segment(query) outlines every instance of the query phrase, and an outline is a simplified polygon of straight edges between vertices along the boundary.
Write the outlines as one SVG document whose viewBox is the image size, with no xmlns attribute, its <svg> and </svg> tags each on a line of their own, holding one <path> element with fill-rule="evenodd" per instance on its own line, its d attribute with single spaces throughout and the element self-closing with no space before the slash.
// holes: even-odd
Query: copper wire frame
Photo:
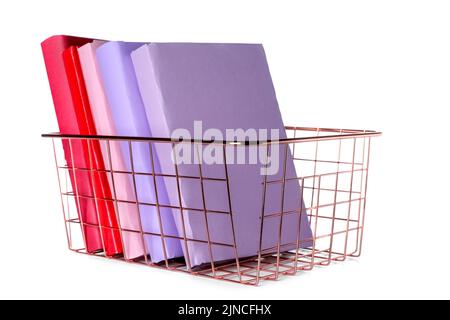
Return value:
<svg viewBox="0 0 450 320">
<path fill-rule="evenodd" d="M 142 264 L 153 267 L 188 273 L 193 275 L 249 285 L 258 285 L 264 280 L 276 280 L 285 275 L 294 275 L 301 271 L 311 270 L 317 266 L 326 266 L 337 261 L 344 261 L 350 257 L 360 257 L 364 232 L 371 138 L 381 136 L 380 132 L 369 130 L 338 129 L 290 126 L 285 128 L 289 138 L 272 141 L 239 142 L 233 141 L 217 141 L 186 139 L 182 141 L 165 138 L 67 135 L 55 133 L 41 135 L 52 140 L 63 213 L 69 249 L 75 252 Z M 283 165 L 285 169 L 289 148 L 293 157 L 298 177 L 286 177 L 286 169 L 281 179 L 275 180 L 267 174 L 261 176 L 262 200 L 260 219 L 260 246 L 257 256 L 243 259 L 238 257 L 237 252 L 228 169 L 225 155 L 227 146 L 239 144 L 246 146 L 254 144 L 279 145 L 284 155 Z M 179 173 L 178 166 L 174 164 L 175 174 L 154 173 L 154 146 L 158 144 L 170 144 L 174 146 L 179 143 L 204 144 L 219 144 L 223 145 L 225 179 L 204 176 L 199 164 L 199 176 L 184 176 Z M 143 232 L 141 221 L 139 230 L 124 229 L 120 225 L 120 218 L 118 228 L 86 223 L 78 213 L 73 203 L 84 197 L 95 200 L 97 210 L 97 201 L 113 201 L 117 211 L 119 203 L 123 202 L 138 205 L 157 206 L 160 233 Z M 102 252 L 87 252 L 84 233 L 85 227 L 108 229 L 117 229 L 123 232 L 133 232 L 141 235 L 143 243 L 145 236 L 159 236 L 162 241 L 165 260 L 157 264 L 151 262 L 148 255 L 131 260 L 123 256 L 108 257 Z M 234 249 L 235 259 L 224 264 L 216 264 L 212 258 L 209 267 L 198 270 L 193 269 L 188 263 L 189 259 L 168 259 L 164 242 L 165 238 L 176 238 L 181 240 L 189 254 L 188 241 L 206 243 L 212 256 L 212 246 L 224 246 Z M 208 240 L 186 238 L 186 232 L 178 236 L 166 235 L 162 229 L 160 207 L 178 209 L 182 216 L 185 210 L 196 210 L 205 217 Z M 134 193 L 136 201 L 128 201 L 117 199 L 114 177 L 115 173 L 132 175 L 134 182 L 136 175 L 147 175 L 153 178 L 156 197 L 156 203 L 139 202 L 135 184 Z M 286 183 L 291 180 L 297 180 L 302 187 L 301 192 L 305 207 L 294 211 L 285 211 L 281 203 L 281 211 L 268 214 L 264 208 L 267 189 L 273 185 L 281 185 L 283 196 Z M 79 170 L 94 173 L 104 172 L 110 176 L 112 188 L 112 199 L 98 198 L 95 194 L 90 197 L 78 194 L 77 190 L 71 190 L 69 172 Z M 281 225 L 286 215 L 298 215 L 298 231 L 301 223 L 300 212 L 306 212 L 314 239 L 301 239 L 297 236 L 297 243 L 281 244 Z M 227 188 L 229 211 L 210 210 L 206 207 L 204 181 L 214 181 L 224 183 Z M 227 214 L 231 220 L 233 244 L 212 242 L 207 217 L 212 214 Z M 69 167 L 61 154 L 63 141 L 67 141 L 73 161 L 72 141 L 87 141 L 90 168 Z M 200 181 L 204 208 L 198 209 L 183 206 L 181 199 L 180 179 L 196 179 Z M 176 178 L 179 206 L 162 205 L 158 202 L 157 176 Z M 111 144 L 114 140 L 129 144 L 130 151 L 131 171 L 114 170 L 111 159 Z M 134 168 L 132 146 L 134 142 L 145 143 L 149 145 L 152 172 L 136 172 Z M 277 247 L 261 249 L 264 222 L 274 217 L 280 217 L 280 227 Z M 105 145 L 108 155 L 104 170 L 96 169 L 92 162 L 90 148 L 94 140 Z M 301 243 L 312 240 L 312 247 L 302 248 Z M 285 251 L 287 245 L 298 249 Z"/>
</svg>

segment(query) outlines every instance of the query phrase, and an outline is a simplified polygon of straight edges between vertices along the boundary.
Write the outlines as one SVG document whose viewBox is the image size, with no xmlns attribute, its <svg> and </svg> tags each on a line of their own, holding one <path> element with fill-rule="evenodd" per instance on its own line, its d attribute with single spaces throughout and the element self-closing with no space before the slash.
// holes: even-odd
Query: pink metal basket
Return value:
<svg viewBox="0 0 450 320">
<path fill-rule="evenodd" d="M 81 168 L 68 166 L 62 155 L 62 145 L 71 146 L 73 141 L 85 141 L 90 146 L 89 141 L 98 141 L 105 146 L 111 160 L 110 145 L 112 141 L 122 141 L 130 145 L 137 141 L 151 145 L 184 143 L 207 144 L 220 144 L 224 147 L 237 142 L 226 141 L 172 140 L 168 138 L 63 135 L 58 133 L 45 134 L 41 135 L 52 140 L 61 197 L 62 207 L 69 249 L 76 252 L 147 265 L 153 267 L 189 273 L 194 275 L 251 285 L 258 285 L 263 280 L 276 280 L 283 275 L 294 275 L 300 271 L 313 269 L 316 265 L 325 266 L 334 261 L 344 261 L 348 257 L 358 257 L 361 253 L 364 228 L 371 139 L 382 134 L 376 131 L 298 127 L 286 127 L 288 138 L 275 141 L 256 142 L 269 145 L 277 144 L 291 149 L 297 173 L 296 179 L 300 182 L 305 207 L 295 211 L 287 211 L 271 214 L 265 213 L 263 203 L 260 216 L 261 232 L 259 236 L 263 237 L 263 224 L 268 219 L 290 215 L 296 215 L 300 224 L 300 212 L 306 212 L 312 231 L 313 239 L 305 239 L 313 245 L 306 248 L 301 248 L 299 236 L 292 246 L 300 249 L 283 251 L 279 245 L 269 250 L 260 249 L 256 257 L 240 258 L 236 255 L 235 259 L 226 263 L 211 262 L 207 267 L 199 269 L 190 268 L 184 259 L 167 259 L 155 265 L 147 255 L 137 259 L 129 260 L 122 256 L 107 257 L 103 252 L 87 252 L 83 234 L 84 227 L 117 229 L 105 226 L 85 223 L 78 215 L 76 205 L 77 197 L 83 197 L 72 190 L 70 180 L 70 172 L 81 170 L 97 174 L 99 169 L 92 168 Z M 283 190 L 288 179 L 274 180 L 268 175 L 261 175 L 261 186 L 264 196 L 268 185 L 281 183 Z M 134 170 L 121 172 L 133 176 L 141 175 L 158 176 L 170 176 L 178 180 L 184 177 L 177 172 L 173 175 L 134 172 Z M 119 232 L 134 232 L 142 236 L 149 235 L 170 237 L 161 233 L 147 233 L 141 230 L 129 230 L 118 226 Z M 205 243 L 205 239 L 169 236 L 184 241 L 201 242 Z M 121 202 L 114 196 L 110 199 L 101 199 L 94 196 L 93 201 L 113 201 L 116 206 Z M 110 168 L 101 171 L 107 173 L 113 180 L 113 173 L 119 173 Z M 151 205 L 163 207 L 160 203 L 148 204 L 135 201 L 135 205 Z M 209 179 L 205 177 L 189 177 L 199 179 L 201 184 Z M 227 174 L 222 182 L 229 185 L 229 178 Z M 189 209 L 180 204 L 177 208 L 181 211 Z M 209 241 L 207 245 L 226 245 Z M 232 201 L 229 191 L 227 201 Z M 232 211 L 227 214 L 233 219 Z M 227 173 L 226 160 L 224 164 Z M 236 253 L 236 242 L 234 248 Z"/>
</svg>

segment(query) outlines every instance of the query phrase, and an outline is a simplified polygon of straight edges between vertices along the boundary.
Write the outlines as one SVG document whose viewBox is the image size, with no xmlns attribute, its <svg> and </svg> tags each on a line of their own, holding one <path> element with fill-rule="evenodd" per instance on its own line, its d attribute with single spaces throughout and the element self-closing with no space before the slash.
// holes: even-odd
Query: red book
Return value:
<svg viewBox="0 0 450 320">
<path fill-rule="evenodd" d="M 63 36 L 55 36 L 43 41 L 42 47 L 60 132 L 64 134 L 73 134 L 96 135 L 95 130 L 76 48 L 93 40 L 91 39 Z M 122 245 L 119 231 L 110 228 L 117 228 L 117 223 L 115 210 L 113 201 L 101 200 L 94 201 L 94 198 L 111 199 L 111 191 L 109 187 L 107 176 L 105 172 L 82 170 L 69 170 L 73 190 L 77 198 L 77 206 L 79 217 L 86 224 L 83 229 L 86 246 L 86 250 L 91 253 L 104 250 L 106 255 L 110 256 L 122 253 Z M 63 141 L 65 157 L 68 167 L 100 169 L 105 168 L 102 158 L 99 142 L 93 141 L 89 142 L 73 139 L 70 146 L 68 140 Z"/>
</svg>

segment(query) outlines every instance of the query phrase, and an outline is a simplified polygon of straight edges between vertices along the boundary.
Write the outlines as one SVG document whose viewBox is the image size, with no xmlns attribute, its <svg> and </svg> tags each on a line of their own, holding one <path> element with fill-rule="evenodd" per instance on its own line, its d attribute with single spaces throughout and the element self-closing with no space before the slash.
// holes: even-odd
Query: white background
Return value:
<svg viewBox="0 0 450 320">
<path fill-rule="evenodd" d="M 0 298 L 190 298 L 194 299 L 217 298 L 296 298 L 450 298 L 450 283 L 449 136 L 448 132 L 450 100 L 450 5 L 448 1 L 241 1 L 162 1 L 155 3 L 148 1 L 18 1 L 0 2 L 0 142 Z M 374 140 L 368 194 L 366 230 L 363 256 L 359 260 L 342 263 L 253 288 L 74 254 L 67 250 L 50 141 L 40 138 L 40 133 L 58 130 L 40 47 L 41 41 L 54 34 L 66 34 L 108 39 L 134 41 L 257 42 L 264 43 L 285 123 L 295 125 L 383 130 L 383 137 Z"/>
</svg>

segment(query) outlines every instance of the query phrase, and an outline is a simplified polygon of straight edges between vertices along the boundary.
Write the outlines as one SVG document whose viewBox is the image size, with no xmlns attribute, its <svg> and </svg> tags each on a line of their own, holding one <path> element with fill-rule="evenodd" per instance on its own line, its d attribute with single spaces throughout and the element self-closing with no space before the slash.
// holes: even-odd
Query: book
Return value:
<svg viewBox="0 0 450 320">
<path fill-rule="evenodd" d="M 286 144 L 274 145 L 263 153 L 269 152 L 271 161 L 278 162 L 275 172 L 270 172 L 270 180 L 280 182 L 267 184 L 263 210 L 264 174 L 268 158 L 256 163 L 248 160 L 244 163 L 228 161 L 226 166 L 219 160 L 239 151 L 249 158 L 261 149 L 254 145 L 246 146 L 238 143 L 226 147 L 221 156 L 217 157 L 222 147 L 211 145 L 196 150 L 184 149 L 184 154 L 189 153 L 194 161 L 174 164 L 170 159 L 181 151 L 160 145 L 156 153 L 160 161 L 162 174 L 171 175 L 176 169 L 179 175 L 195 178 L 165 179 L 170 205 L 179 206 L 181 201 L 183 212 L 175 215 L 178 232 L 189 240 L 184 242 L 183 251 L 190 268 L 208 267 L 212 260 L 218 263 L 267 253 L 297 249 L 297 242 L 302 249 L 312 245 L 312 234 L 301 195 L 301 187 L 298 181 L 290 149 Z M 143 45 L 131 53 L 134 67 L 151 132 L 156 136 L 177 138 L 214 139 L 226 138 L 230 130 L 240 129 L 244 132 L 266 133 L 265 137 L 248 135 L 238 141 L 242 143 L 259 139 L 283 139 L 286 135 L 264 51 L 262 45 L 250 44 L 151 43 Z M 205 157 L 215 149 L 216 156 L 208 163 L 204 161 L 199 165 L 195 163 L 195 155 Z M 177 195 L 177 182 L 181 188 L 181 200 Z M 199 137 L 197 131 L 205 133 Z"/>
<path fill-rule="evenodd" d="M 92 39 L 83 38 L 60 35 L 49 37 L 41 43 L 42 50 L 52 96 L 59 129 L 61 134 L 80 134 L 81 132 L 78 120 L 77 111 L 73 100 L 68 77 L 67 76 L 63 58 L 63 51 L 73 45 L 83 45 L 92 41 Z M 86 143 L 76 139 L 69 140 L 63 139 L 62 143 L 63 147 L 64 155 L 70 178 L 73 193 L 76 199 L 77 210 L 79 218 L 84 224 L 82 230 L 87 252 L 92 253 L 104 250 L 101 238 L 95 203 L 92 197 L 94 196 L 91 177 L 87 171 L 77 170 L 73 170 L 70 168 L 86 168 L 88 164 Z"/>
<path fill-rule="evenodd" d="M 151 174 L 159 171 L 160 164 L 157 157 L 151 157 L 153 151 L 151 143 L 135 141 L 131 143 L 120 143 L 127 171 L 135 173 L 130 175 L 136 188 L 136 198 L 139 202 L 138 208 L 140 215 L 146 252 L 154 263 L 183 256 L 177 230 L 174 219 L 172 208 L 160 205 L 168 198 L 165 186 L 160 177 Z M 139 90 L 130 55 L 132 51 L 140 47 L 143 43 L 108 42 L 97 49 L 96 53 L 99 69 L 115 126 L 117 134 L 124 136 L 134 136 L 151 137 L 152 133 L 150 130 Z M 133 202 L 135 198 L 130 199 L 123 199 Z"/>
<path fill-rule="evenodd" d="M 130 199 L 135 201 L 133 186 L 131 178 L 118 172 L 126 171 L 125 161 L 119 144 L 113 140 L 107 141 L 100 141 L 104 163 L 107 170 L 114 170 L 112 174 L 108 175 L 110 188 L 113 192 L 113 197 L 116 201 L 116 205 L 122 236 L 125 259 L 132 260 L 141 257 L 145 255 L 144 245 L 139 231 L 139 213 L 136 206 L 119 200 L 124 199 Z M 106 97 L 102 81 L 99 72 L 96 55 L 96 49 L 107 42 L 105 41 L 95 40 L 91 43 L 88 43 L 78 48 L 78 54 L 79 56 L 87 93 L 97 134 L 107 136 L 113 136 L 117 135 L 117 131 L 112 116 L 110 107 Z M 134 232 L 125 230 L 136 230 Z"/>
<path fill-rule="evenodd" d="M 118 226 L 114 203 L 112 200 L 112 194 L 109 185 L 99 141 L 97 140 L 86 141 L 87 149 L 85 156 L 88 161 L 85 168 L 89 169 L 92 181 L 94 201 L 96 205 L 97 213 L 100 224 L 100 229 L 104 248 L 106 256 L 112 256 L 122 254 L 122 243 Z M 88 98 L 78 53 L 78 46 L 71 46 L 63 51 L 63 57 L 66 73 L 69 80 L 69 85 L 76 110 L 76 114 L 80 130 L 80 134 L 85 135 L 96 136 L 97 132 L 94 123 Z"/>
</svg>

